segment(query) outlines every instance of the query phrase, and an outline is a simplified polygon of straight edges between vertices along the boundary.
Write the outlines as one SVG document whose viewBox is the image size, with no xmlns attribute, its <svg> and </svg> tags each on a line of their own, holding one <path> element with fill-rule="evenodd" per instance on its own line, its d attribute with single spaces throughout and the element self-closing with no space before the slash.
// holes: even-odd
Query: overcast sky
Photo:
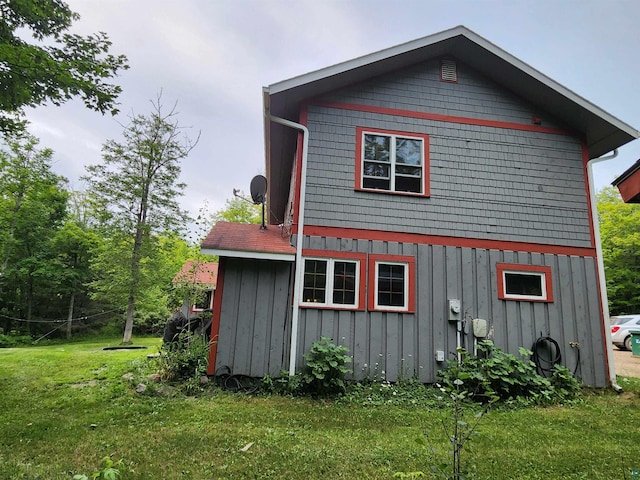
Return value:
<svg viewBox="0 0 640 480">
<path fill-rule="evenodd" d="M 162 89 L 164 105 L 172 106 L 176 101 L 180 124 L 190 128 L 193 139 L 201 132 L 200 143 L 182 163 L 182 179 L 188 186 L 182 199 L 182 206 L 194 214 L 207 203 L 209 213 L 222 208 L 226 199 L 232 198 L 234 187 L 248 192 L 251 177 L 264 172 L 264 148 L 261 92 L 264 86 L 461 25 L 472 30 L 634 128 L 640 129 L 640 28 L 640 1 L 608 0 L 595 1 L 539 0 L 534 1 L 330 0 L 66 0 L 72 9 L 82 16 L 73 29 L 74 33 L 106 32 L 113 43 L 113 52 L 127 55 L 131 68 L 115 80 L 124 90 L 119 100 L 121 113 L 115 119 L 86 109 L 76 100 L 61 107 L 49 106 L 27 111 L 32 133 L 41 139 L 40 145 L 55 150 L 54 170 L 68 178 L 73 189 L 85 188 L 79 181 L 85 165 L 101 162 L 101 145 L 108 139 L 119 140 L 128 114 L 145 114 L 151 112 L 151 102 Z M 605 186 L 640 157 L 640 139 L 622 148 L 617 159 L 599 164 L 595 170 L 597 188 Z"/>
</svg>

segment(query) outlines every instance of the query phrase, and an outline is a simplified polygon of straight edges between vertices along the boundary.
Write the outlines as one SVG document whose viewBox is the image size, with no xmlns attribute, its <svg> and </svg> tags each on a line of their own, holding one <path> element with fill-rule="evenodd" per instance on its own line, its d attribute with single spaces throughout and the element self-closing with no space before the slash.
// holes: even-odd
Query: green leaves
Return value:
<svg viewBox="0 0 640 480">
<path fill-rule="evenodd" d="M 125 55 L 114 55 L 109 53 L 111 43 L 106 34 L 102 32 L 84 37 L 79 35 L 65 33 L 80 16 L 69 9 L 67 4 L 59 0 L 36 1 L 32 0 L 0 2 L 0 70 L 4 71 L 0 79 L 0 132 L 15 132 L 24 128 L 24 107 L 42 105 L 48 101 L 57 106 L 75 97 L 80 97 L 88 108 L 104 113 L 117 113 L 116 100 L 121 91 L 121 87 L 107 82 L 122 70 L 129 69 Z M 33 40 L 30 44 L 26 39 Z"/>
<path fill-rule="evenodd" d="M 350 357 L 346 355 L 348 349 L 343 346 L 335 345 L 331 339 L 323 336 L 319 341 L 313 342 L 311 349 L 304 356 L 307 361 L 302 378 L 303 382 L 309 391 L 321 396 L 343 392 L 345 388 L 344 376 L 352 371 L 345 365 L 351 362 Z"/>
</svg>

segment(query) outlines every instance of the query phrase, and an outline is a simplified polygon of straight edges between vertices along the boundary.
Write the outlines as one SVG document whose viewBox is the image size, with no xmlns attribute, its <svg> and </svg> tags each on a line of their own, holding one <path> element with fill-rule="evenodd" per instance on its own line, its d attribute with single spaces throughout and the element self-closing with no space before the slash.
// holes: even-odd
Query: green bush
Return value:
<svg viewBox="0 0 640 480">
<path fill-rule="evenodd" d="M 456 380 L 463 380 L 465 389 L 477 400 L 484 401 L 491 399 L 496 399 L 504 403 L 516 403 L 524 405 L 546 405 L 573 400 L 580 390 L 580 385 L 566 368 L 560 365 L 555 366 L 552 377 L 546 379 L 537 373 L 535 364 L 529 359 L 533 352 L 521 347 L 519 351 L 521 359 L 496 347 L 489 340 L 478 344 L 479 355 L 475 356 L 461 348 L 461 361 L 451 360 L 446 368 L 438 372 L 438 381 L 448 388 L 454 388 Z"/>
<path fill-rule="evenodd" d="M 199 335 L 191 335 L 187 333 L 181 333 L 178 338 L 177 342 L 163 345 L 159 359 L 160 374 L 163 380 L 171 382 L 183 382 L 188 391 L 199 385 L 200 378 L 206 374 L 209 349 L 209 344 L 203 336 Z"/>
<path fill-rule="evenodd" d="M 345 365 L 351 362 L 351 358 L 345 354 L 349 351 L 346 347 L 337 345 L 333 343 L 332 339 L 323 336 L 320 340 L 313 342 L 310 351 L 304 355 L 306 363 L 302 376 L 302 382 L 306 390 L 314 395 L 325 396 L 340 393 L 345 391 L 345 376 L 352 371 Z"/>
<path fill-rule="evenodd" d="M 0 333 L 0 348 L 10 348 L 19 346 L 24 345 L 30 345 L 34 342 L 31 337 L 27 335 L 6 335 Z"/>
</svg>

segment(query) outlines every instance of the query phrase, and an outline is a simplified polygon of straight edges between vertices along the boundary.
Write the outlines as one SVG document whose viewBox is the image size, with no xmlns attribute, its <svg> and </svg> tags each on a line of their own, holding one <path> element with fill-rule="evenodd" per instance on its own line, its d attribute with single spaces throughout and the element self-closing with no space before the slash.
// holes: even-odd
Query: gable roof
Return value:
<svg viewBox="0 0 640 480">
<path fill-rule="evenodd" d="M 230 257 L 295 261 L 295 248 L 290 244 L 288 235 L 283 235 L 281 228 L 272 225 L 262 230 L 258 224 L 244 224 L 225 222 L 217 222 L 201 244 L 201 253 Z"/>
<path fill-rule="evenodd" d="M 187 260 L 173 280 L 173 283 L 181 284 L 194 283 L 213 287 L 215 288 L 217 281 L 218 267 L 218 263 L 214 262 L 204 262 L 193 260 Z"/>
<path fill-rule="evenodd" d="M 640 132 L 480 36 L 462 25 L 448 30 L 273 84 L 263 88 L 263 100 L 265 112 L 297 122 L 300 103 L 305 99 L 316 96 L 430 59 L 447 56 L 453 56 L 493 81 L 506 87 L 520 97 L 564 122 L 569 127 L 584 134 L 590 158 L 597 158 L 639 137 Z M 297 132 L 271 122 L 265 117 L 265 132 L 266 164 L 269 187 L 270 210 L 274 212 L 284 212 L 284 205 L 294 152 Z"/>
</svg>

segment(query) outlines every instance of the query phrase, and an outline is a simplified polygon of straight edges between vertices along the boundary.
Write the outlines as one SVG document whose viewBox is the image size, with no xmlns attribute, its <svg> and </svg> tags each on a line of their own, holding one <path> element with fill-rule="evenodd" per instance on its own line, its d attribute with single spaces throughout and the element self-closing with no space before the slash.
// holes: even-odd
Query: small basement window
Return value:
<svg viewBox="0 0 640 480">
<path fill-rule="evenodd" d="M 553 294 L 551 274 L 551 268 L 546 266 L 541 266 L 510 264 L 497 264 L 498 296 L 500 299 L 507 300 L 553 302 Z"/>
</svg>

